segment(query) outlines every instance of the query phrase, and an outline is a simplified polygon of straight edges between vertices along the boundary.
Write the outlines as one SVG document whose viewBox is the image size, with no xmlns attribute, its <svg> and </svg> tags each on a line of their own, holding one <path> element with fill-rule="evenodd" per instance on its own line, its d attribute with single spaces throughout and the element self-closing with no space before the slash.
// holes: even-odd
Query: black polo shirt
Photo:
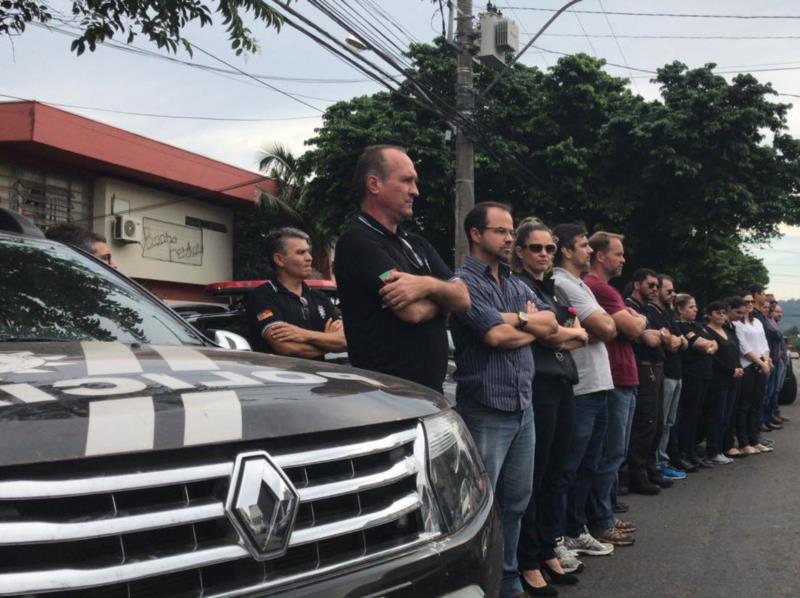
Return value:
<svg viewBox="0 0 800 598">
<path fill-rule="evenodd" d="M 650 347 L 641 341 L 632 343 L 636 360 L 638 364 L 645 362 L 652 364 L 663 363 L 665 356 L 664 350 L 660 345 L 657 347 Z M 647 320 L 646 328 L 660 330 L 659 323 L 652 318 L 652 311 L 648 311 L 647 306 L 643 306 L 633 297 L 630 296 L 625 299 L 625 305 L 632 308 L 638 313 L 645 316 Z"/>
<path fill-rule="evenodd" d="M 656 326 L 660 329 L 667 328 L 672 335 L 680 336 L 681 332 L 674 314 L 671 309 L 662 307 L 654 302 L 649 302 L 647 308 L 648 318 L 652 318 Z M 674 352 L 662 349 L 665 357 L 664 364 L 664 376 L 674 380 L 680 380 L 682 376 L 681 361 L 681 350 Z"/>
<path fill-rule="evenodd" d="M 397 233 L 392 233 L 367 214 L 362 213 L 338 240 L 335 253 L 335 271 L 350 360 L 354 366 L 390 374 L 422 384 L 440 392 L 446 372 L 448 348 L 444 313 L 420 324 L 410 324 L 401 320 L 383 303 L 379 292 L 384 283 L 383 279 L 394 270 L 446 280 L 453 278 L 453 274 L 430 244 L 420 236 L 408 233 L 398 226 Z"/>
<path fill-rule="evenodd" d="M 324 332 L 327 319 L 339 319 L 338 312 L 328 297 L 322 293 L 311 289 L 303 282 L 302 287 L 302 296 L 295 295 L 276 279 L 270 280 L 250 293 L 248 297 L 246 314 L 251 337 L 251 344 L 254 350 L 269 353 L 274 353 L 270 345 L 263 337 L 264 330 L 272 325 L 283 322 L 313 331 Z"/>
</svg>

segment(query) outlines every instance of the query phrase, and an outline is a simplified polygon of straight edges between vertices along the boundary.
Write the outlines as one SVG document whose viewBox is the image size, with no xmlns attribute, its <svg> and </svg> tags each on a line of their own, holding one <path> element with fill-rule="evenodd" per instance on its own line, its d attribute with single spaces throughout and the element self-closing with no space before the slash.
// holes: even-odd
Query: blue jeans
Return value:
<svg viewBox="0 0 800 598">
<path fill-rule="evenodd" d="M 559 535 L 578 536 L 587 524 L 586 509 L 589 496 L 596 473 L 602 457 L 608 421 L 608 391 L 600 391 L 576 397 L 575 402 L 576 407 L 572 441 L 565 464 L 561 485 L 562 513 L 563 518 L 559 523 Z"/>
<path fill-rule="evenodd" d="M 522 411 L 507 412 L 472 403 L 457 408 L 471 433 L 495 491 L 495 502 L 502 520 L 504 540 L 503 576 L 500 597 L 512 597 L 522 593 L 517 561 L 517 551 L 522 517 L 528 505 L 532 492 L 535 446 L 535 432 L 533 411 L 531 405 Z"/>
<path fill-rule="evenodd" d="M 662 435 L 659 443 L 657 455 L 657 464 L 661 470 L 669 465 L 669 459 L 667 449 L 669 444 L 671 432 L 676 420 L 682 384 L 682 380 L 665 377 L 663 383 L 663 426 Z"/>
<path fill-rule="evenodd" d="M 778 361 L 774 370 L 768 379 L 767 394 L 764 401 L 764 411 L 762 416 L 762 420 L 765 424 L 780 413 L 778 401 L 783 383 L 786 373 L 786 364 L 782 361 Z"/>
<path fill-rule="evenodd" d="M 590 529 L 608 529 L 612 527 L 614 518 L 612 494 L 620 468 L 626 459 L 631 424 L 636 403 L 634 387 L 616 387 L 608 392 L 607 407 L 607 430 L 601 456 L 592 484 L 587 506 L 587 518 Z"/>
</svg>

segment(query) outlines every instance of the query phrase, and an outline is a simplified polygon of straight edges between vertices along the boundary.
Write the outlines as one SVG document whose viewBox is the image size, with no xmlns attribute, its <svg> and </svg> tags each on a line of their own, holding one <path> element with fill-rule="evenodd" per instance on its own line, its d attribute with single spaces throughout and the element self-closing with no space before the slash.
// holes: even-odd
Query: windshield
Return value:
<svg viewBox="0 0 800 598">
<path fill-rule="evenodd" d="M 125 343 L 178 344 L 202 344 L 189 327 L 124 279 L 110 272 L 102 265 L 76 251 L 55 243 L 29 239 L 0 237 L 0 341 L 19 340 L 81 340 L 120 341 Z"/>
</svg>

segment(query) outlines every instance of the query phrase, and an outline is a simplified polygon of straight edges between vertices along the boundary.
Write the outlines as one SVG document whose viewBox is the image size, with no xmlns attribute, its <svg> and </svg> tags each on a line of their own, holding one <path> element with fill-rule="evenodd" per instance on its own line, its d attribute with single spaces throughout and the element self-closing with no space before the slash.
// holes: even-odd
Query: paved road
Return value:
<svg viewBox="0 0 800 598">
<path fill-rule="evenodd" d="M 606 597 L 662 598 L 666 597 L 738 598 L 761 597 L 800 597 L 800 405 L 782 407 L 783 414 L 793 418 L 783 429 L 769 435 L 775 442 L 775 451 L 738 460 L 732 464 L 696 473 L 655 497 L 629 495 L 621 499 L 632 507 L 624 516 L 639 526 L 634 547 L 618 548 L 612 556 L 583 558 L 586 567 L 577 586 L 569 588 L 559 587 L 560 596 L 597 598 Z"/>
</svg>

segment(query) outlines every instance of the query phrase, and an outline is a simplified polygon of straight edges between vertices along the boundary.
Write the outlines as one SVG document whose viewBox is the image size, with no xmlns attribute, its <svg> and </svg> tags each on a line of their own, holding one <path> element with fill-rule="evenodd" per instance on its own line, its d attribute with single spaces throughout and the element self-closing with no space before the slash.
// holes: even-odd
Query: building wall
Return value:
<svg viewBox="0 0 800 598">
<path fill-rule="evenodd" d="M 94 194 L 93 229 L 109 238 L 114 258 L 122 272 L 134 278 L 202 286 L 215 281 L 233 279 L 233 211 L 201 200 L 169 193 L 111 178 L 95 179 Z M 137 243 L 114 240 L 115 214 L 134 220 L 140 239 Z"/>
</svg>

